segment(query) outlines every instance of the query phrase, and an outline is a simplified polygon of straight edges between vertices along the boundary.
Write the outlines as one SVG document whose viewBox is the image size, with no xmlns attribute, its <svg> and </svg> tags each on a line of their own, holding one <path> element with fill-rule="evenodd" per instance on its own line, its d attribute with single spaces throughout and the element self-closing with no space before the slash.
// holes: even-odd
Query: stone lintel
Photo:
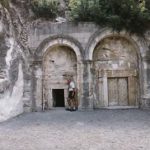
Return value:
<svg viewBox="0 0 150 150">
<path fill-rule="evenodd" d="M 134 70 L 99 70 L 98 75 L 97 76 L 101 78 L 102 77 L 105 75 L 108 77 L 126 77 L 133 76 L 137 76 L 137 71 L 136 70 L 132 71 Z"/>
</svg>

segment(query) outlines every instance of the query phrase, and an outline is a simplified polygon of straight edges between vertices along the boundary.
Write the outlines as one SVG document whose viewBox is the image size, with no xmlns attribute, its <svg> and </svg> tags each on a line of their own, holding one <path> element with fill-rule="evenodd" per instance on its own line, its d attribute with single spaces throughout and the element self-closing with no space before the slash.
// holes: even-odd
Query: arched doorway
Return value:
<svg viewBox="0 0 150 150">
<path fill-rule="evenodd" d="M 45 108 L 48 109 L 55 107 L 63 107 L 67 106 L 67 102 L 68 90 L 67 81 L 66 79 L 71 76 L 72 76 L 76 84 L 77 82 L 77 58 L 75 53 L 74 50 L 67 46 L 63 45 L 54 45 L 56 46 L 49 47 L 43 57 L 43 103 Z"/>
<path fill-rule="evenodd" d="M 35 50 L 34 59 L 32 65 L 33 69 L 32 74 L 33 78 L 32 79 L 32 109 L 36 111 L 40 111 L 42 109 L 50 109 L 56 107 L 64 107 L 67 105 L 68 87 L 66 82 L 68 77 L 72 76 L 76 83 L 76 88 L 78 89 L 77 96 L 78 102 L 80 107 L 82 98 L 83 93 L 82 82 L 83 80 L 82 73 L 83 75 L 82 62 L 83 57 L 82 52 L 82 47 L 79 42 L 72 38 L 73 37 L 62 35 L 56 35 L 46 39 L 41 43 L 36 51 Z"/>
<path fill-rule="evenodd" d="M 138 76 L 139 68 L 138 55 L 134 46 L 125 38 L 117 36 L 109 36 L 107 37 L 102 39 L 96 46 L 93 53 L 93 60 L 94 78 L 93 82 L 94 94 L 94 108 L 109 107 L 137 107 L 138 105 L 138 95 L 139 91 L 138 82 Z"/>
</svg>

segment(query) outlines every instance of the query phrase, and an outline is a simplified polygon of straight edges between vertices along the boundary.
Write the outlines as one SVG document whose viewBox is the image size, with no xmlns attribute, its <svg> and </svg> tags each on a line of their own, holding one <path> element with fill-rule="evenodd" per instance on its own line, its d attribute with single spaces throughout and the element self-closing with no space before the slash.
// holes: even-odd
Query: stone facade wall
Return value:
<svg viewBox="0 0 150 150">
<path fill-rule="evenodd" d="M 145 38 L 129 34 L 123 31 L 119 33 L 112 32 L 110 29 L 99 27 L 92 23 L 83 23 L 75 24 L 70 22 L 62 23 L 53 23 L 46 21 L 34 21 L 23 24 L 19 37 L 17 34 L 17 30 L 15 34 L 12 26 L 9 30 L 2 29 L 1 33 L 0 58 L 0 109 L 0 122 L 25 111 L 40 111 L 44 108 L 49 109 L 54 109 L 53 100 L 52 89 L 64 89 L 65 106 L 67 107 L 67 101 L 66 101 L 68 93 L 66 79 L 69 76 L 73 76 L 76 83 L 77 91 L 77 97 L 79 104 L 79 109 L 112 108 L 150 108 L 150 54 L 150 36 L 149 31 L 145 34 Z M 3 18 L 2 21 L 2 28 L 4 27 Z M 114 86 L 116 90 L 112 90 Z"/>
<path fill-rule="evenodd" d="M 63 46 L 70 49 L 75 52 L 77 59 L 77 74 L 78 78 L 77 82 L 78 92 L 79 108 L 84 109 L 91 109 L 96 108 L 107 107 L 106 108 L 111 106 L 108 102 L 110 97 L 108 89 L 109 84 L 108 82 L 108 78 L 128 78 L 126 83 L 125 79 L 121 81 L 117 79 L 118 84 L 124 84 L 126 88 L 130 90 L 123 93 L 121 91 L 121 96 L 127 97 L 130 99 L 135 99 L 135 102 L 127 102 L 123 105 L 113 105 L 113 107 L 117 106 L 132 106 L 134 107 L 149 108 L 150 93 L 149 86 L 149 60 L 148 55 L 150 42 L 149 39 L 149 31 L 145 36 L 146 38 L 139 37 L 134 35 L 130 35 L 125 32 L 116 33 L 111 31 L 110 29 L 97 27 L 97 26 L 91 23 L 81 23 L 77 24 L 69 23 L 56 23 L 43 22 L 30 25 L 28 36 L 28 40 L 29 48 L 33 51 L 34 57 L 31 56 L 31 65 L 36 64 L 36 70 L 40 70 L 39 72 L 41 77 L 40 79 L 41 83 L 37 82 L 34 78 L 38 75 L 38 72 L 32 76 L 32 81 L 34 81 L 34 88 L 32 89 L 36 96 L 34 97 L 43 97 L 38 95 L 36 91 L 43 88 L 39 86 L 39 83 L 42 87 L 42 79 L 43 72 L 42 67 L 45 62 L 43 59 L 44 54 L 52 50 L 54 46 Z M 99 71 L 99 74 L 102 70 L 104 75 L 105 72 L 107 77 L 103 76 L 101 82 L 105 82 L 101 89 L 99 84 L 99 88 L 96 88 L 98 80 L 96 76 Z M 105 100 L 105 105 L 101 105 L 100 98 L 100 92 L 104 91 L 102 95 Z M 101 64 L 95 64 L 98 59 Z M 36 104 L 36 99 L 31 96 L 34 100 Z M 108 71 L 112 71 L 110 76 Z M 65 67 L 65 64 L 62 68 L 62 71 Z M 131 78 L 132 77 L 136 77 L 135 80 Z M 64 85 L 63 89 L 67 88 Z M 64 60 L 66 58 L 60 57 Z M 55 86 L 53 83 L 51 87 Z M 37 85 L 35 87 L 35 81 Z M 36 105 L 34 105 L 34 106 L 36 110 Z M 112 92 L 117 92 L 115 91 L 109 91 Z M 95 101 L 99 101 L 98 103 Z"/>
</svg>

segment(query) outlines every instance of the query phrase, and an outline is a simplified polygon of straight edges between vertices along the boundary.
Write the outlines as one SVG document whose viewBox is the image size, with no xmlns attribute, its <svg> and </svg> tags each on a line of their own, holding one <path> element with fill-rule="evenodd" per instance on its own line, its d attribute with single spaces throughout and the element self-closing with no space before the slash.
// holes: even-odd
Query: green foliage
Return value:
<svg viewBox="0 0 150 150">
<path fill-rule="evenodd" d="M 118 32 L 125 29 L 126 30 L 131 33 L 134 33 L 142 35 L 148 27 L 150 23 L 150 4 L 149 0 L 70 0 L 70 4 L 69 5 L 71 12 L 71 16 L 73 20 L 78 21 L 92 21 L 100 25 L 104 26 L 108 26 L 113 28 L 113 30 L 118 31 Z"/>
<path fill-rule="evenodd" d="M 35 13 L 36 17 L 47 18 L 52 18 L 56 17 L 56 16 L 58 12 L 58 0 L 31 0 L 31 4 L 33 12 Z"/>
<path fill-rule="evenodd" d="M 69 5 L 70 10 L 71 8 L 71 15 L 72 19 L 74 19 L 76 21 L 90 21 L 90 14 L 89 7 L 90 7 L 88 2 L 85 0 L 70 0 Z"/>
<path fill-rule="evenodd" d="M 150 10 L 150 0 L 145 0 L 145 7 Z"/>
<path fill-rule="evenodd" d="M 9 0 L 0 0 L 0 3 L 3 7 L 8 8 L 9 8 Z"/>
</svg>

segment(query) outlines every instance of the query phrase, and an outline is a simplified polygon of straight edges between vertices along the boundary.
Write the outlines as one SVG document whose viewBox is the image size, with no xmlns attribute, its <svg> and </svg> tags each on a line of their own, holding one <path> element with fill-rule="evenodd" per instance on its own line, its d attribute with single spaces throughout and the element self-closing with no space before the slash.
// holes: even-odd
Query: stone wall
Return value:
<svg viewBox="0 0 150 150">
<path fill-rule="evenodd" d="M 56 23 L 48 21 L 36 20 L 28 20 L 28 15 L 30 16 L 30 10 L 27 10 L 28 7 L 23 7 L 23 1 L 20 1 L 19 5 L 11 3 L 10 8 L 10 12 L 0 6 L 1 15 L 0 22 L 0 105 L 0 122 L 25 111 L 40 111 L 47 105 L 47 109 L 54 109 L 53 100 L 52 89 L 64 89 L 65 106 L 67 106 L 66 100 L 68 92 L 66 82 L 66 77 L 73 76 L 77 87 L 77 98 L 79 102 L 79 108 L 82 109 L 107 108 L 113 107 L 114 108 L 131 108 L 135 107 L 146 108 L 150 109 L 150 31 L 147 31 L 144 38 L 134 35 L 130 35 L 124 31 L 119 33 L 113 32 L 109 29 L 100 27 L 92 23 L 81 23 L 75 24 L 70 22 L 60 23 Z M 121 95 L 124 99 L 115 101 Z M 116 86 L 116 90 L 111 90 L 113 86 Z M 22 15 L 24 11 L 26 15 Z M 127 98 L 127 102 L 123 100 Z"/>
<path fill-rule="evenodd" d="M 86 108 L 86 109 L 101 108 L 101 106 L 95 106 L 95 101 L 98 100 L 99 91 L 94 92 L 94 88 L 96 88 L 96 83 L 100 81 L 95 80 L 96 73 L 102 70 L 111 70 L 114 72 L 111 74 L 115 74 L 115 71 L 120 70 L 122 76 L 118 75 L 115 77 L 121 77 L 136 76 L 136 82 L 128 79 L 127 86 L 134 84 L 136 84 L 136 87 L 130 89 L 130 95 L 128 92 L 128 97 L 132 96 L 131 100 L 135 95 L 136 103 L 134 106 L 138 107 L 147 108 L 149 107 L 149 87 L 148 67 L 149 58 L 147 58 L 147 54 L 149 50 L 149 38 L 148 31 L 144 38 L 133 35 L 132 36 L 125 32 L 116 33 L 111 31 L 110 29 L 97 27 L 97 26 L 91 23 L 81 23 L 77 24 L 71 23 L 57 23 L 43 22 L 37 23 L 37 22 L 31 25 L 30 25 L 28 41 L 30 49 L 31 49 L 34 55 L 33 61 L 39 61 L 42 68 L 42 66 L 44 53 L 49 49 L 54 46 L 66 46 L 71 47 L 73 51 L 75 51 L 77 58 L 80 57 L 81 61 L 76 63 L 80 65 L 80 69 L 82 73 L 77 73 L 80 77 L 80 81 L 79 85 L 80 89 L 78 89 L 79 93 L 78 98 L 79 102 L 79 106 L 81 109 Z M 94 67 L 95 63 L 99 59 L 101 64 L 98 69 Z M 76 45 L 81 53 L 77 54 L 75 48 L 71 45 Z M 110 59 L 111 54 L 113 60 L 106 61 L 103 57 Z M 104 91 L 104 92 L 108 100 L 109 93 L 108 95 L 108 91 Z M 100 52 L 100 56 L 94 60 L 93 58 L 99 55 Z M 112 56 L 116 53 L 120 53 L 117 56 Z M 99 49 L 97 55 L 96 53 L 97 49 Z M 108 86 L 108 82 L 105 86 L 107 88 Z M 108 42 L 111 37 L 112 41 Z M 123 43 L 119 42 L 123 39 Z M 118 48 L 120 52 L 116 52 Z M 126 63 L 122 60 L 126 59 Z M 125 73 L 127 69 L 129 73 Z M 109 107 L 108 103 L 105 107 Z M 123 52 L 127 50 L 126 54 Z M 105 48 L 110 49 L 106 50 Z M 102 91 L 105 89 L 101 89 Z"/>
</svg>

